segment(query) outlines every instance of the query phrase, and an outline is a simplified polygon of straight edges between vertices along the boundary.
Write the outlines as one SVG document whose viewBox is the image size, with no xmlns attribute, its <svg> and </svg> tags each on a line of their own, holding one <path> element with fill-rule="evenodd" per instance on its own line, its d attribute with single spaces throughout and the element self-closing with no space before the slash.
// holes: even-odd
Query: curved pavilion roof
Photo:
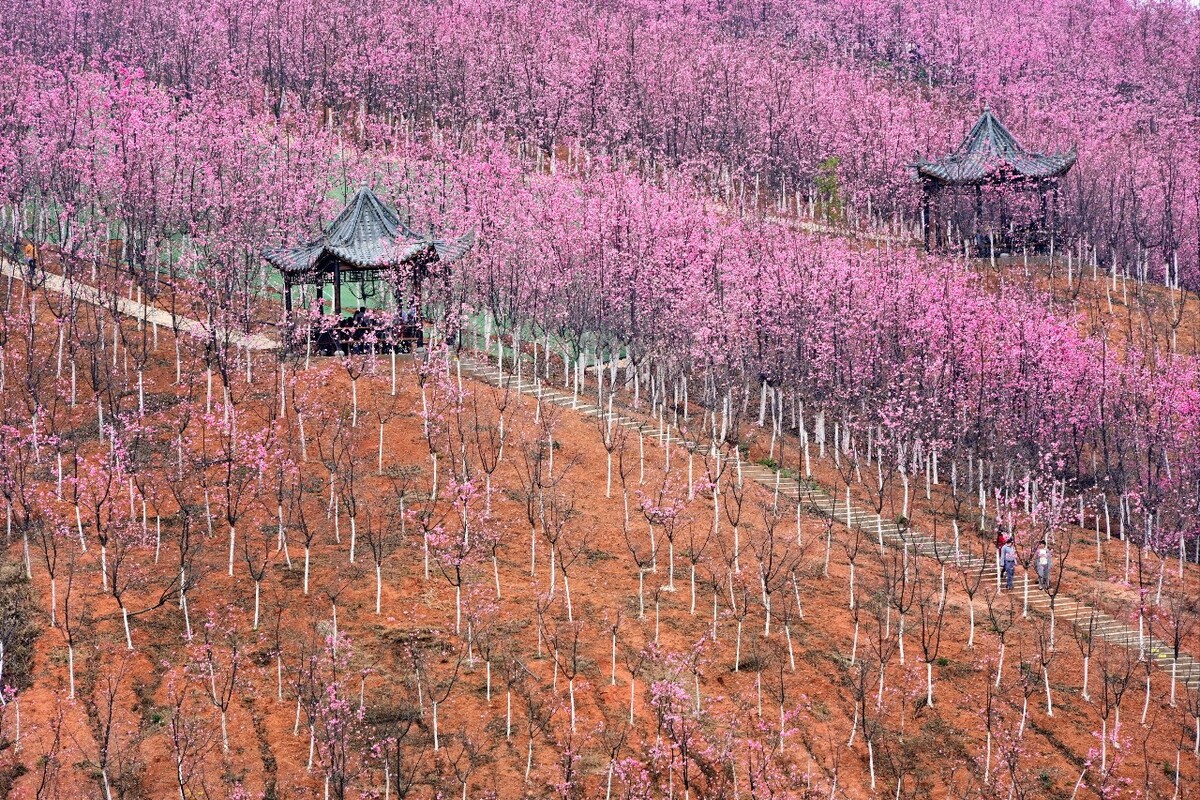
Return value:
<svg viewBox="0 0 1200 800">
<path fill-rule="evenodd" d="M 915 164 L 919 177 L 950 185 L 973 185 L 1009 179 L 1047 180 L 1065 175 L 1076 161 L 1075 149 L 1059 154 L 1045 154 L 1026 151 L 988 107 L 955 152 L 939 161 L 920 160 Z"/>
<path fill-rule="evenodd" d="M 475 243 L 475 230 L 455 239 L 445 239 L 416 233 L 405 225 L 394 211 L 380 200 L 369 188 L 361 188 L 348 205 L 330 225 L 325 234 L 310 242 L 298 246 L 275 248 L 264 251 L 264 257 L 288 276 L 322 270 L 322 264 L 336 259 L 351 269 L 380 269 L 415 261 L 453 262 L 463 257 Z"/>
</svg>

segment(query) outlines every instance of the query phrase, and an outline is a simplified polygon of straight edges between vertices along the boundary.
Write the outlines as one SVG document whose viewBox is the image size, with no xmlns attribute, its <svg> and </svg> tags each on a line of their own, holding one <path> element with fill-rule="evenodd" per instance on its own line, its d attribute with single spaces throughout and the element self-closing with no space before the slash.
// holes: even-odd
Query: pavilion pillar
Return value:
<svg viewBox="0 0 1200 800">
<path fill-rule="evenodd" d="M 946 190 L 944 185 L 938 184 L 935 189 L 933 200 L 933 213 L 936 223 L 933 232 L 933 245 L 935 249 L 942 250 L 948 247 L 950 238 L 949 224 L 943 211 L 943 196 Z M 945 229 L 941 228 L 943 220 L 947 222 Z"/>
<path fill-rule="evenodd" d="M 1046 191 L 1046 187 L 1043 183 L 1039 188 L 1039 193 L 1041 217 L 1041 232 L 1038 238 L 1042 235 L 1049 236 L 1051 225 L 1050 213 L 1047 202 Z"/>
<path fill-rule="evenodd" d="M 1051 239 L 1052 243 L 1057 238 L 1059 203 L 1058 185 L 1055 181 L 1052 191 L 1052 210 Z"/>
<path fill-rule="evenodd" d="M 1006 252 L 1010 249 L 1008 243 L 1010 232 L 1009 198 L 1007 193 L 1002 193 L 1000 199 L 1000 238 Z"/>
<path fill-rule="evenodd" d="M 975 201 L 974 218 L 972 235 L 975 240 L 972 244 L 974 250 L 974 245 L 978 244 L 983 213 L 982 188 L 982 184 L 975 184 Z"/>
<path fill-rule="evenodd" d="M 341 268 L 340 261 L 335 260 L 333 274 L 333 310 L 335 315 L 340 316 L 341 312 Z"/>
<path fill-rule="evenodd" d="M 927 181 L 923 186 L 923 230 L 924 246 L 927 253 L 930 249 L 930 232 L 933 222 L 931 215 L 931 189 Z"/>
<path fill-rule="evenodd" d="M 283 278 L 284 282 L 284 292 L 283 290 L 284 308 L 289 318 L 292 310 L 292 285 L 286 273 Z"/>
</svg>

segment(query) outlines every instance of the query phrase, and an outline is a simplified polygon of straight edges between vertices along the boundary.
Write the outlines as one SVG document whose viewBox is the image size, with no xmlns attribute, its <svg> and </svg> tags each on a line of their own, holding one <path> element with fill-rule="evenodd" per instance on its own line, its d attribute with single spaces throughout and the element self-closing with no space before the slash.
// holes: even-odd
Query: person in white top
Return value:
<svg viewBox="0 0 1200 800">
<path fill-rule="evenodd" d="M 1038 577 L 1039 587 L 1044 590 L 1050 590 L 1050 577 L 1052 561 L 1052 555 L 1049 546 L 1044 540 L 1038 547 L 1035 556 L 1035 566 Z"/>
</svg>

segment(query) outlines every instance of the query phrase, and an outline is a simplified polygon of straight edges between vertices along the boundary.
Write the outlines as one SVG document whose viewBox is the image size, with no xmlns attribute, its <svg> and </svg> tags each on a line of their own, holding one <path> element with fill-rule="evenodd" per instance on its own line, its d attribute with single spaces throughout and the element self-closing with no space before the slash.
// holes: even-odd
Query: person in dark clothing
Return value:
<svg viewBox="0 0 1200 800">
<path fill-rule="evenodd" d="M 362 342 L 367 332 L 367 325 L 366 310 L 361 306 L 344 322 L 345 330 L 345 341 L 347 353 L 360 351 Z"/>
</svg>

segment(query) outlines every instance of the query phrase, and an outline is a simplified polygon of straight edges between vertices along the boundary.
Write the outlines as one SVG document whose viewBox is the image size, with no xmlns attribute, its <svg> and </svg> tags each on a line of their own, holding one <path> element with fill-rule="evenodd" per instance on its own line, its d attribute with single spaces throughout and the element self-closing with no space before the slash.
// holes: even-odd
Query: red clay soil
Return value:
<svg viewBox="0 0 1200 800">
<path fill-rule="evenodd" d="M 1135 280 L 1118 278 L 1114 287 L 1111 277 L 1099 270 L 1093 279 L 1090 265 L 1081 273 L 1076 262 L 1069 277 L 1066 260 L 1057 256 L 1052 268 L 1045 256 L 1029 260 L 1028 266 L 1018 258 L 998 258 L 994 268 L 988 259 L 977 259 L 971 263 L 991 291 L 1036 291 L 1057 313 L 1077 316 L 1081 332 L 1087 335 L 1105 338 L 1116 350 L 1123 351 L 1130 342 L 1152 357 L 1172 352 L 1192 356 L 1200 355 L 1200 296 L 1194 291 L 1169 289 L 1160 282 L 1149 281 L 1138 284 Z"/>
<path fill-rule="evenodd" d="M 179 797 L 174 741 L 190 741 L 188 796 L 323 797 L 326 789 L 322 747 L 311 770 L 307 714 L 297 724 L 296 675 L 332 629 L 334 603 L 342 645 L 341 695 L 353 710 L 362 694 L 364 726 L 402 738 L 414 796 L 545 797 L 573 780 L 579 797 L 604 797 L 611 753 L 644 761 L 656 785 L 684 794 L 676 751 L 670 776 L 652 756 L 663 730 L 646 688 L 655 680 L 674 679 L 689 698 L 699 685 L 705 738 L 715 744 L 731 736 L 729 765 L 691 788 L 697 796 L 751 796 L 751 769 L 774 748 L 775 796 L 872 797 L 863 719 L 850 746 L 858 684 L 874 754 L 878 796 L 992 796 L 1070 797 L 1099 796 L 1101 784 L 1119 795 L 1172 796 L 1177 751 L 1182 748 L 1181 797 L 1200 793 L 1200 770 L 1191 752 L 1189 698 L 1181 685 L 1172 709 L 1167 676 L 1154 668 L 1145 727 L 1141 723 L 1145 670 L 1120 649 L 1098 646 L 1091 661 L 1090 702 L 1081 696 L 1083 661 L 1067 624 L 1060 619 L 1048 669 L 1054 716 L 1047 713 L 1038 642 L 1048 626 L 1040 614 L 1021 619 L 1019 594 L 994 597 L 990 587 L 977 593 L 975 647 L 968 650 L 968 602 L 959 574 L 948 572 L 945 623 L 934 664 L 934 705 L 926 708 L 921 611 L 915 600 L 905 615 L 905 663 L 896 651 L 899 610 L 876 610 L 886 581 L 905 569 L 900 554 L 865 543 L 854 564 L 860 636 L 854 663 L 846 528 L 833 525 L 828 575 L 824 574 L 826 520 L 805 516 L 797 538 L 793 509 L 772 520 L 770 492 L 746 482 L 735 590 L 750 603 L 742 627 L 741 668 L 735 671 L 735 617 L 726 562 L 734 534 L 727 515 L 700 563 L 695 615 L 682 545 L 676 549 L 676 592 L 666 592 L 666 542 L 645 579 L 646 614 L 639 620 L 638 575 L 626 538 L 645 551 L 650 527 L 637 506 L 661 486 L 665 451 L 647 441 L 642 485 L 635 438 L 624 447 L 629 536 L 620 477 L 605 498 L 606 455 L 596 421 L 522 397 L 512 399 L 506 413 L 507 446 L 491 483 L 501 599 L 496 600 L 491 561 L 486 556 L 467 563 L 464 593 L 473 630 L 455 635 L 455 589 L 435 564 L 425 580 L 422 541 L 414 520 L 383 565 L 382 614 L 374 614 L 374 563 L 362 538 L 350 564 L 347 510 L 328 515 L 330 422 L 321 432 L 318 416 L 339 416 L 356 458 L 358 514 L 397 523 L 391 478 L 410 466 L 416 475 L 409 509 L 427 507 L 433 469 L 422 427 L 420 388 L 412 362 L 403 361 L 394 399 L 386 359 L 358 383 L 358 425 L 347 425 L 352 387 L 346 370 L 333 360 L 316 360 L 292 385 L 277 447 L 301 461 L 297 407 L 306 409 L 306 461 L 301 464 L 306 519 L 315 530 L 308 595 L 302 589 L 303 554 L 298 528 L 288 529 L 290 569 L 273 547 L 262 589 L 262 623 L 251 631 L 255 587 L 240 548 L 230 577 L 221 485 L 212 484 L 213 534 L 199 516 L 198 583 L 187 595 L 193 638 L 187 641 L 177 596 L 131 621 L 134 650 L 127 650 L 118 605 L 101 587 L 98 544 L 93 533 L 85 554 L 67 524 L 58 563 L 58 628 L 49 628 L 50 580 L 35 542 L 32 587 L 42 614 L 31 686 L 4 710 L 5 764 L 15 766 L 12 797 L 104 796 L 98 763 L 107 751 L 113 797 Z M 535 574 L 530 576 L 530 532 L 522 483 L 526 457 L 545 440 L 549 426 L 554 441 L 554 496 L 570 499 L 559 550 L 579 553 L 568 570 L 575 628 L 568 624 L 561 572 L 549 600 L 549 544 L 539 531 Z M 164 445 L 161 464 L 140 475 L 152 535 L 156 512 L 162 516 L 163 545 L 156 565 L 152 540 L 127 554 L 134 576 L 125 604 L 136 611 L 153 605 L 177 573 L 178 510 L 165 483 L 174 454 Z M 179 394 L 190 394 L 198 417 L 205 409 L 206 375 L 186 345 L 185 387 L 174 386 L 174 345 L 163 331 L 144 378 L 148 405 L 164 421 Z M 263 429 L 278 407 L 278 365 L 263 355 L 248 387 L 243 370 L 231 373 L 237 417 L 244 430 Z M 450 414 L 442 419 L 451 441 L 467 441 L 467 459 L 480 474 L 472 431 L 497 426 L 497 390 L 463 378 L 467 409 L 459 428 Z M 1131 674 L 1121 705 L 1120 739 L 1106 753 L 1114 774 L 1101 775 L 1098 758 L 1104 672 Z M 796 558 L 796 587 L 781 578 L 773 588 L 771 634 L 764 637 L 758 567 L 770 524 L 775 524 L 775 558 Z M 261 488 L 252 480 L 237 536 L 275 541 L 276 501 L 269 475 Z M 95 440 L 95 402 L 59 412 L 58 430 L 79 437 L 91 462 L 109 448 Z M 76 644 L 77 698 L 68 700 L 67 651 L 62 624 L 67 559 L 75 561 L 70 613 Z M 231 643 L 245 654 L 228 703 L 228 753 L 222 749 L 220 717 L 210 689 L 227 678 Z M 677 544 L 713 525 L 712 497 L 702 491 L 683 505 Z M 461 535 L 456 509 L 446 500 L 455 450 L 446 447 L 440 458 L 437 516 L 453 538 Z M 383 794 L 384 771 L 379 761 L 354 755 L 353 793 Z M 1063 591 L 1082 597 L 1096 587 L 1120 594 L 1080 555 Z M 575 733 L 571 731 L 567 675 L 554 665 L 578 630 Z M 940 577 L 935 563 L 913 558 L 909 582 L 934 597 Z M 989 605 L 998 619 L 1012 617 L 998 689 L 994 688 L 1000 640 L 991 629 Z M 671 497 L 686 498 L 687 455 L 671 453 Z M 914 525 L 924 526 L 939 505 L 913 487 Z M 527 669 L 512 678 L 512 737 L 505 738 L 507 665 L 516 660 Z M 438 708 L 439 750 L 433 751 L 432 700 L 454 680 Z M 380 412 L 384 415 L 384 477 L 375 475 Z M 619 637 L 615 687 L 610 685 L 611 629 Z M 820 462 L 815 478 L 837 486 L 832 464 Z M 1121 556 L 1118 543 L 1104 543 L 1109 574 Z M 114 513 L 128 517 L 125 487 L 117 487 Z M 880 626 L 885 665 L 882 701 L 878 705 Z M 204 630 L 213 643 L 214 673 L 206 670 Z M 617 777 L 612 796 L 641 796 Z M 210 430 L 223 415 L 216 381 Z M 781 697 L 791 731 L 778 740 Z M 20 563 L 23 543 L 14 538 L 7 559 Z M 488 654 L 492 664 L 492 699 L 485 699 Z M 711 640 L 714 594 L 719 614 L 716 642 Z M 626 729 L 633 677 L 635 724 Z M 282 651 L 283 685 L 278 687 L 275 650 Z M 137 409 L 136 392 L 126 392 L 121 407 Z M 140 529 L 140 504 L 124 525 Z M 44 500 L 73 524 L 61 501 Z M 525 779 L 532 718 L 532 769 Z M 110 739 L 103 748 L 104 721 L 112 718 Z M 989 697 L 992 755 L 987 761 Z M 761 435 L 750 457 L 763 456 Z"/>
</svg>

